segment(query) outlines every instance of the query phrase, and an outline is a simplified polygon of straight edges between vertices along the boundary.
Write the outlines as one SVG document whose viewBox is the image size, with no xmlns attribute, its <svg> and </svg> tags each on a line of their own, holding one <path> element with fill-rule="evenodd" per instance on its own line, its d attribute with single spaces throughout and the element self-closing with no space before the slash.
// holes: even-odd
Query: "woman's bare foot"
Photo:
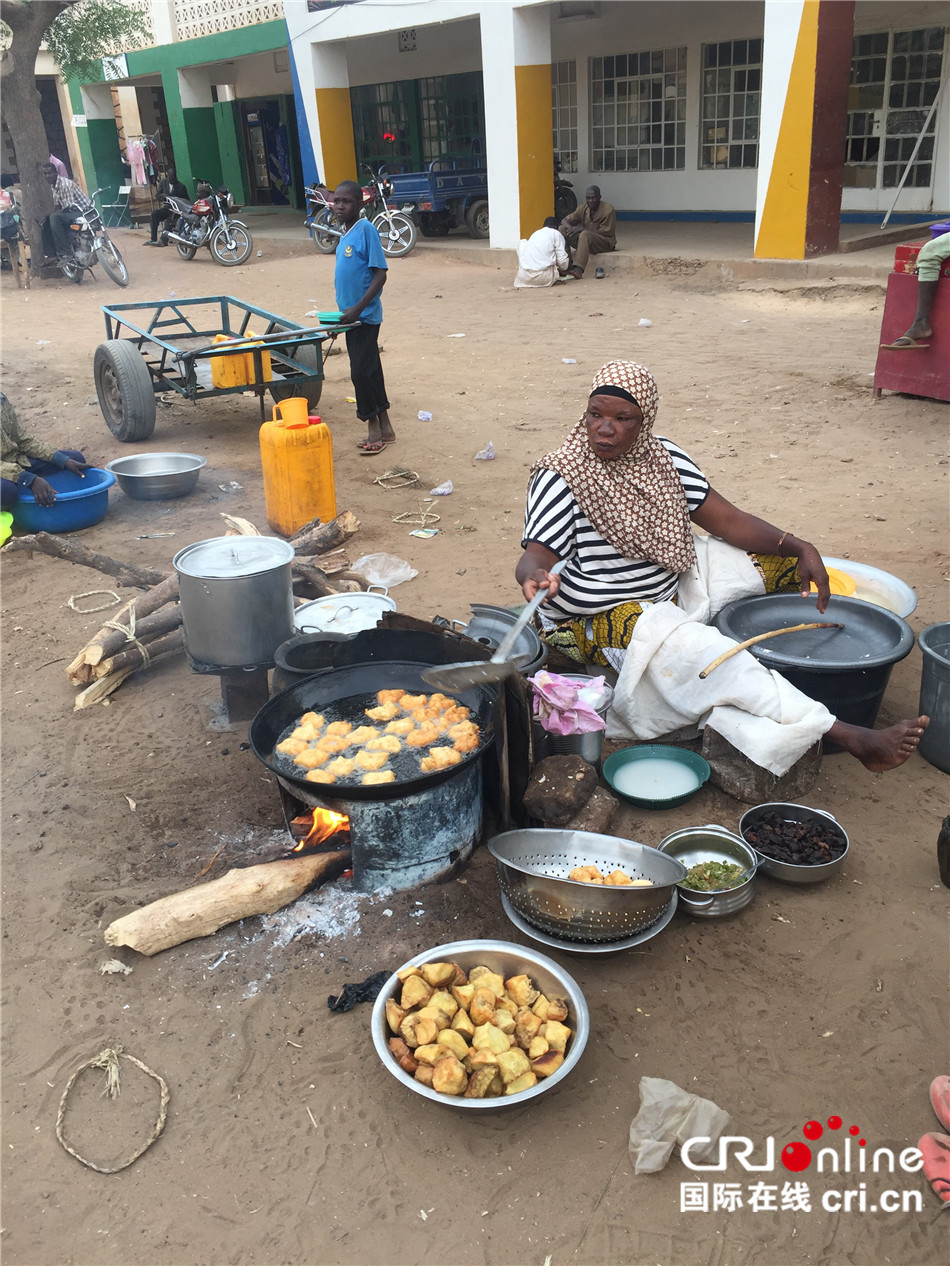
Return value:
<svg viewBox="0 0 950 1266">
<path fill-rule="evenodd" d="M 929 717 L 923 715 L 915 719 L 905 719 L 885 729 L 876 730 L 836 721 L 826 735 L 829 741 L 838 745 L 861 761 L 871 772 L 883 772 L 896 768 L 902 764 L 914 753 L 929 722 Z"/>
</svg>

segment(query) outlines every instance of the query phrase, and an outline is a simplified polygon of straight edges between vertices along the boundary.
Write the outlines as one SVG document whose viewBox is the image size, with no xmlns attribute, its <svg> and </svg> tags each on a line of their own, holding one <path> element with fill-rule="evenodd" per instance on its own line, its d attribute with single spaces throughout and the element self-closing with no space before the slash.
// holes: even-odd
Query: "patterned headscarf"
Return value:
<svg viewBox="0 0 950 1266">
<path fill-rule="evenodd" d="M 609 461 L 598 456 L 589 445 L 584 415 L 573 428 L 562 445 L 536 462 L 531 473 L 544 469 L 555 471 L 565 479 L 585 516 L 606 541 L 624 558 L 650 560 L 678 574 L 687 571 L 697 561 L 685 492 L 669 452 L 651 432 L 660 401 L 654 378 L 644 366 L 628 361 L 613 361 L 603 366 L 593 381 L 590 394 L 595 395 L 600 387 L 609 386 L 621 389 L 636 401 L 643 415 L 643 424 L 634 445 L 620 457 Z"/>
</svg>

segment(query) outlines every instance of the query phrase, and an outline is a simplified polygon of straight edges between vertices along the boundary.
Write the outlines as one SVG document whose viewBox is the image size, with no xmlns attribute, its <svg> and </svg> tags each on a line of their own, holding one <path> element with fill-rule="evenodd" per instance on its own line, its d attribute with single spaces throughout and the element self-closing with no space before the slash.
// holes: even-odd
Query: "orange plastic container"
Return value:
<svg viewBox="0 0 950 1266">
<path fill-rule="evenodd" d="M 264 483 L 266 518 L 271 528 L 285 536 L 289 536 L 318 516 L 325 523 L 337 514 L 331 437 L 329 429 L 318 417 L 309 417 L 306 422 L 283 420 L 276 416 L 260 427 L 260 444 Z"/>
</svg>

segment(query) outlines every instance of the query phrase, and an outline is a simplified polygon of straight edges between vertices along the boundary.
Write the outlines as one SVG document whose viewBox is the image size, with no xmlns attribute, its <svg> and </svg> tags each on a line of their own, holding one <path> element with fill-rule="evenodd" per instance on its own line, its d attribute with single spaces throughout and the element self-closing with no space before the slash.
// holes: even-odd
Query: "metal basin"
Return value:
<svg viewBox="0 0 950 1266">
<path fill-rule="evenodd" d="M 149 452 L 122 457 L 107 464 L 106 469 L 114 474 L 123 492 L 133 499 L 147 501 L 179 498 L 192 492 L 197 484 L 200 471 L 207 463 L 206 459 L 198 455 L 178 452 Z"/>
<path fill-rule="evenodd" d="M 556 962 L 535 950 L 512 943 L 496 940 L 466 940 L 439 946 L 416 955 L 398 970 L 428 962 L 453 961 L 467 971 L 476 966 L 483 965 L 507 978 L 513 975 L 526 974 L 537 988 L 547 995 L 564 999 L 569 1011 L 566 1023 L 573 1031 L 562 1065 L 557 1071 L 531 1088 L 509 1096 L 486 1099 L 471 1099 L 441 1094 L 425 1086 L 399 1067 L 387 1045 L 390 1034 L 385 1015 L 385 1003 L 402 988 L 398 974 L 393 975 L 378 995 L 373 1008 L 371 1026 L 374 1047 L 385 1068 L 407 1088 L 429 1100 L 446 1107 L 487 1111 L 519 1106 L 548 1092 L 570 1075 L 584 1051 L 590 1032 L 589 1011 L 583 994 L 574 979 Z"/>
<path fill-rule="evenodd" d="M 821 826 L 824 834 L 836 837 L 845 844 L 843 853 L 831 862 L 820 864 L 795 864 L 778 861 L 757 850 L 754 845 L 747 843 L 757 857 L 761 871 L 771 877 L 789 883 L 802 885 L 822 882 L 832 877 L 841 869 L 849 852 L 850 842 L 846 832 L 831 814 L 806 806 L 783 802 L 772 802 L 756 806 L 743 814 L 739 823 L 740 834 L 745 838 L 749 829 L 754 829 L 765 813 L 776 813 L 787 822 L 810 823 Z"/>
</svg>

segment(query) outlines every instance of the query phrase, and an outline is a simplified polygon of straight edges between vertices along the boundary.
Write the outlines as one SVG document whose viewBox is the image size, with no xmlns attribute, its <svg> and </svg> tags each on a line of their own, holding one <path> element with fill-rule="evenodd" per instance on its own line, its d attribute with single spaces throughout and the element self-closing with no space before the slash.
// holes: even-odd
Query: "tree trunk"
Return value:
<svg viewBox="0 0 950 1266">
<path fill-rule="evenodd" d="M 30 243 L 33 273 L 37 276 L 44 257 L 41 224 L 54 209 L 50 185 L 43 174 L 43 167 L 48 161 L 50 150 L 40 109 L 40 97 L 36 87 L 35 63 L 45 32 L 59 14 L 77 2 L 73 0 L 2 0 L 0 15 L 13 33 L 12 45 L 3 53 L 0 68 L 4 116 L 14 148 L 23 196 L 22 225 Z"/>
<path fill-rule="evenodd" d="M 170 579 L 165 572 L 114 559 L 110 556 L 93 551 L 71 536 L 40 532 L 34 535 L 11 538 L 5 547 L 5 553 L 38 550 L 51 556 L 100 571 L 115 578 L 121 586 L 148 588 L 159 585 Z"/>
</svg>

